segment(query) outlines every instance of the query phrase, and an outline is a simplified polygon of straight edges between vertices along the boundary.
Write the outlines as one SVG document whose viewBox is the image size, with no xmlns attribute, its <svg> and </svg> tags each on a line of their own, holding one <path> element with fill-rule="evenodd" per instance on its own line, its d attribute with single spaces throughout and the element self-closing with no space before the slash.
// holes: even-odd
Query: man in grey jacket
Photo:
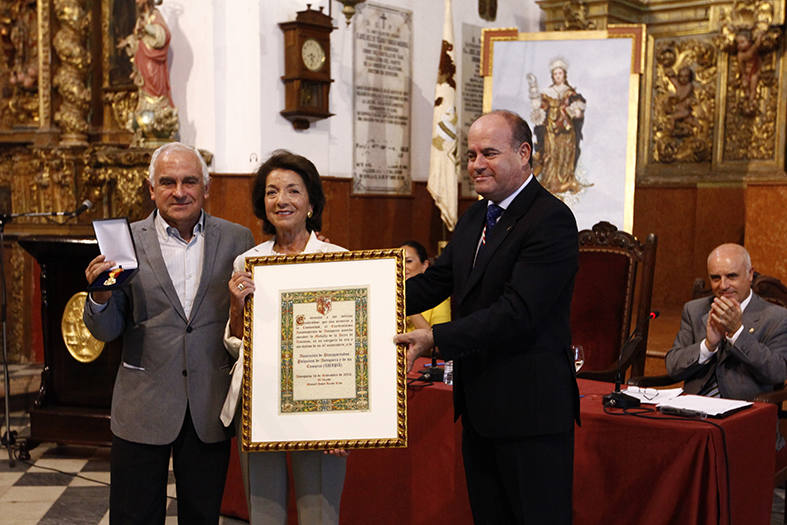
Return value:
<svg viewBox="0 0 787 525">
<path fill-rule="evenodd" d="M 667 373 L 675 379 L 685 381 L 684 389 L 687 393 L 729 398 L 751 400 L 759 393 L 773 390 L 774 385 L 783 383 L 787 377 L 787 309 L 769 303 L 752 292 L 753 271 L 749 254 L 742 246 L 735 244 L 721 244 L 709 254 L 707 265 L 713 296 L 690 301 L 684 306 L 680 330 L 666 358 Z"/>
<path fill-rule="evenodd" d="M 249 229 L 208 215 L 202 210 L 210 183 L 206 164 L 197 150 L 179 143 L 168 143 L 154 152 L 150 166 L 150 195 L 157 209 L 145 219 L 131 225 L 140 269 L 128 286 L 112 291 L 93 292 L 85 306 L 84 321 L 95 337 L 106 342 L 122 336 L 122 361 L 114 386 L 111 415 L 113 438 L 111 457 L 110 521 L 114 523 L 164 524 L 166 513 L 166 490 L 170 453 L 176 480 L 178 523 L 217 524 L 229 456 L 229 432 L 218 418 L 228 387 L 231 361 L 221 342 L 230 307 L 226 284 L 231 275 L 233 258 L 255 244 Z M 89 284 L 114 265 L 100 256 L 90 262 L 85 272 Z"/>
</svg>

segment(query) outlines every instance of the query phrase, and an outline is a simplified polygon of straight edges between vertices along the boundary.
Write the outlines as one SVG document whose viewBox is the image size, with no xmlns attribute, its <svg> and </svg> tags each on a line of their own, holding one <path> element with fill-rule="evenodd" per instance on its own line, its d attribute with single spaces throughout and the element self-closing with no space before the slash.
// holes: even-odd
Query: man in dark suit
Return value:
<svg viewBox="0 0 787 525">
<path fill-rule="evenodd" d="M 751 400 L 759 393 L 773 390 L 774 385 L 783 383 L 787 377 L 787 310 L 764 300 L 751 291 L 753 271 L 749 254 L 742 246 L 735 244 L 722 244 L 709 254 L 707 265 L 713 296 L 689 301 L 683 308 L 681 326 L 672 348 L 666 356 L 667 373 L 675 379 L 685 381 L 684 390 L 689 393 L 718 397 Z"/>
<path fill-rule="evenodd" d="M 208 215 L 201 209 L 208 194 L 208 169 L 198 151 L 182 144 L 170 142 L 153 153 L 150 166 L 150 193 L 157 209 L 147 218 L 131 225 L 140 269 L 126 288 L 92 293 L 85 306 L 84 320 L 93 335 L 104 342 L 123 337 L 122 362 L 117 374 L 112 400 L 111 425 L 113 436 L 111 455 L 110 521 L 114 523 L 165 523 L 169 458 L 172 453 L 176 482 L 178 523 L 217 524 L 230 450 L 230 432 L 218 419 L 229 384 L 231 361 L 221 342 L 229 310 L 229 296 L 226 285 L 231 275 L 233 258 L 255 244 L 249 229 Z M 89 284 L 114 265 L 100 256 L 90 262 L 85 273 Z"/>
<path fill-rule="evenodd" d="M 406 282 L 407 315 L 427 310 L 453 294 L 456 317 L 454 321 L 396 336 L 396 342 L 408 344 L 408 363 L 436 346 L 442 359 L 454 361 L 454 399 L 456 416 L 463 416 L 463 455 L 470 500 L 475 523 L 570 523 L 572 513 L 573 425 L 578 412 L 578 393 L 570 350 L 569 311 L 578 259 L 577 227 L 571 211 L 537 182 L 530 171 L 531 129 L 518 115 L 507 111 L 496 111 L 482 116 L 471 125 L 468 137 L 468 170 L 476 191 L 484 197 L 460 218 L 450 244 L 432 267 Z"/>
</svg>

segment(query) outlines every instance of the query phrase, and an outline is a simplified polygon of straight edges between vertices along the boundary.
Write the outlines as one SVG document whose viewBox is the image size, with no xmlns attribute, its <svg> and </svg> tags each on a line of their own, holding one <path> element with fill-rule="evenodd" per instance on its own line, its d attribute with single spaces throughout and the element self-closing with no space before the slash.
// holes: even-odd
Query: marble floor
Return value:
<svg viewBox="0 0 787 525">
<path fill-rule="evenodd" d="M 53 443 L 44 443 L 30 451 L 31 458 L 27 460 L 17 460 L 13 468 L 9 466 L 7 448 L 0 449 L 0 525 L 93 525 L 109 523 L 109 447 L 64 446 Z M 167 524 L 177 524 L 177 502 L 175 498 L 174 476 L 170 470 L 168 489 Z M 22 439 L 29 434 L 29 419 L 25 412 L 13 412 L 10 425 Z M 222 517 L 219 525 L 240 525 L 246 523 L 232 518 Z"/>
</svg>

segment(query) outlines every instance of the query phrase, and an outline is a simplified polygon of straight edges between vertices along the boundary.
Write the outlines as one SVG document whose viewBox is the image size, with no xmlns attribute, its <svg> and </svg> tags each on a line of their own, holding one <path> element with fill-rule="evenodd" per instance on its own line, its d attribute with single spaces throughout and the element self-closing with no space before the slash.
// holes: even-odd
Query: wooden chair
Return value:
<svg viewBox="0 0 787 525">
<path fill-rule="evenodd" d="M 594 225 L 592 229 L 579 231 L 579 270 L 576 278 L 571 310 L 572 339 L 574 344 L 584 346 L 585 363 L 578 375 L 583 378 L 614 381 L 619 367 L 623 376 L 630 365 L 633 375 L 642 375 L 644 371 L 645 355 L 650 316 L 657 241 L 656 235 L 651 233 L 643 244 L 633 235 L 619 230 L 609 222 L 603 221 Z M 637 343 L 627 345 L 628 340 Z"/>
</svg>

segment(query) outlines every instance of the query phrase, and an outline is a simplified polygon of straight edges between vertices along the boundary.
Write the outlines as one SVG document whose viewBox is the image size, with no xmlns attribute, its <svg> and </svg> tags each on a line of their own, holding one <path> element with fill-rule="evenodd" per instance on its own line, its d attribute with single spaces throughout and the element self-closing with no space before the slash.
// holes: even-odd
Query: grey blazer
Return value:
<svg viewBox="0 0 787 525">
<path fill-rule="evenodd" d="M 760 393 L 773 390 L 775 384 L 783 383 L 787 377 L 787 310 L 764 300 L 752 292 L 752 299 L 743 313 L 742 320 L 744 329 L 733 346 L 724 339 L 716 355 L 703 365 L 698 364 L 700 345 L 706 334 L 706 325 L 713 297 L 701 298 L 689 302 L 683 307 L 681 326 L 672 348 L 666 356 L 667 373 L 676 380 L 685 380 L 684 391 L 695 394 L 703 388 L 716 370 L 721 397 L 750 400 Z"/>
<path fill-rule="evenodd" d="M 111 428 L 114 435 L 132 442 L 159 445 L 172 443 L 179 433 L 188 407 L 198 436 L 205 443 L 219 442 L 230 437 L 230 431 L 220 423 L 219 414 L 229 384 L 231 361 L 223 346 L 223 333 L 229 310 L 229 294 L 227 287 L 234 258 L 254 245 L 252 233 L 245 227 L 205 214 L 205 241 L 202 274 L 189 319 L 185 315 L 163 260 L 152 214 L 145 219 L 131 225 L 139 262 L 139 271 L 128 286 L 114 291 L 105 309 L 95 313 L 88 300 L 84 312 L 85 323 L 96 338 L 107 341 L 123 336 L 122 362 L 116 377 L 111 407 Z"/>
</svg>

